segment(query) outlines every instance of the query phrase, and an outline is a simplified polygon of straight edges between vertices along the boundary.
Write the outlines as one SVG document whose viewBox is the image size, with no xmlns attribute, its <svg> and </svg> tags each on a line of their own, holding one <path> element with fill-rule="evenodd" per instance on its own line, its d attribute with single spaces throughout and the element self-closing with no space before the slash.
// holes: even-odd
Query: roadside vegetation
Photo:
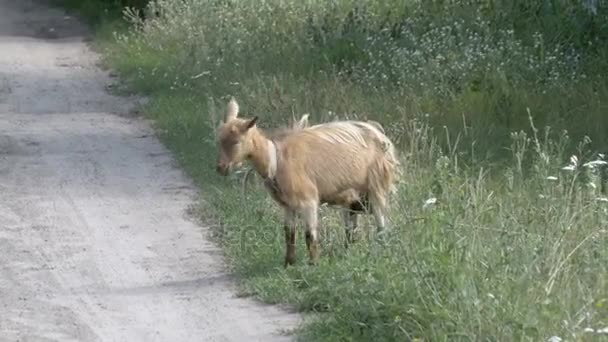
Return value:
<svg viewBox="0 0 608 342">
<path fill-rule="evenodd" d="M 160 136 L 202 190 L 200 217 L 217 224 L 217 240 L 223 246 L 231 268 L 241 277 L 243 292 L 271 303 L 289 303 L 303 312 L 317 312 L 297 334 L 304 340 L 388 341 L 392 340 L 447 341 L 591 341 L 608 340 L 608 85 L 608 6 L 600 1 L 525 1 L 521 0 L 451 1 L 389 1 L 367 0 L 306 1 L 158 0 L 140 12 L 126 11 L 120 21 L 115 6 L 92 0 L 78 2 L 66 1 L 96 24 L 97 43 L 108 65 L 119 74 L 126 90 L 145 94 L 150 100 L 143 110 L 154 121 Z M 302 229 L 298 232 L 298 265 L 283 269 L 284 242 L 279 210 L 260 185 L 242 192 L 240 172 L 226 179 L 215 174 L 215 129 L 230 96 L 236 96 L 244 116 L 258 115 L 260 127 L 276 127 L 309 112 L 312 124 L 340 118 L 372 119 L 381 123 L 399 148 L 402 168 L 390 221 L 391 230 L 383 244 L 369 237 L 375 232 L 372 218 L 362 221 L 357 243 L 347 250 L 338 211 L 322 208 L 321 225 L 322 263 L 316 267 L 307 266 Z"/>
</svg>

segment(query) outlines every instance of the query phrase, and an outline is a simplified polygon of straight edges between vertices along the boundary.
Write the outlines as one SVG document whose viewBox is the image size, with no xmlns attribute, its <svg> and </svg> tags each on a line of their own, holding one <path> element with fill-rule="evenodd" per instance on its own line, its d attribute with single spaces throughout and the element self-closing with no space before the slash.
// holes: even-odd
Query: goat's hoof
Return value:
<svg viewBox="0 0 608 342">
<path fill-rule="evenodd" d="M 316 260 L 309 260 L 308 263 L 309 266 L 316 266 L 318 265 L 318 261 Z"/>
<path fill-rule="evenodd" d="M 295 259 L 287 258 L 286 258 L 284 263 L 284 267 L 287 268 L 287 267 L 295 264 Z"/>
<path fill-rule="evenodd" d="M 380 231 L 376 236 L 376 240 L 380 245 L 385 246 L 387 245 L 389 240 L 388 233 L 389 232 L 384 231 Z"/>
</svg>

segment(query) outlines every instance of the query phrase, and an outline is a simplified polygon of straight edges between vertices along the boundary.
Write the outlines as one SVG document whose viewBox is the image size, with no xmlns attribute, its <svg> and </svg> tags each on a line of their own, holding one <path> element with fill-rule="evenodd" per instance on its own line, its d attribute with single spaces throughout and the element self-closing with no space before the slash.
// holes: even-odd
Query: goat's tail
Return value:
<svg viewBox="0 0 608 342">
<path fill-rule="evenodd" d="M 382 210 L 386 210 L 388 203 L 388 196 L 392 193 L 396 193 L 397 189 L 395 184 L 398 179 L 399 169 L 400 164 L 395 147 L 391 140 L 383 133 L 383 129 L 378 123 L 365 125 L 375 134 L 375 141 L 379 149 L 377 156 L 369 171 L 368 178 L 368 182 L 371 198 L 374 203 L 372 205 L 380 206 Z"/>
</svg>

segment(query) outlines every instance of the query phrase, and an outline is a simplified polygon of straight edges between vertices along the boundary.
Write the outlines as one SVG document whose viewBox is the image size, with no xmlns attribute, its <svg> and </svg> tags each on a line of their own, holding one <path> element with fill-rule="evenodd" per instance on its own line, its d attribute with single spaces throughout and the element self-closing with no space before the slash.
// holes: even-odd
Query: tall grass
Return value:
<svg viewBox="0 0 608 342">
<path fill-rule="evenodd" d="M 165 1 L 152 2 L 148 12 L 162 15 L 143 22 L 134 16 L 138 32 L 121 40 L 133 58 L 142 59 L 137 75 L 167 74 L 167 82 L 175 86 L 201 90 L 208 95 L 217 97 L 230 93 L 257 96 L 259 84 L 284 88 L 272 108 L 276 113 L 305 110 L 320 121 L 324 112 L 353 113 L 404 123 L 420 113 L 428 114 L 434 127 L 448 126 L 456 133 L 465 121 L 472 139 L 480 143 L 493 142 L 483 151 L 497 156 L 508 141 L 509 132 L 528 128 L 526 108 L 532 109 L 539 127 L 550 125 L 558 131 L 566 128 L 576 137 L 587 135 L 600 146 L 606 143 L 606 107 L 602 100 L 608 92 L 603 74 L 607 71 L 608 11 L 603 6 L 595 16 L 579 5 L 532 6 L 529 2 L 487 1 L 485 6 L 469 5 L 463 1 L 440 2 L 388 1 L 270 1 Z M 352 97 L 345 94 L 348 100 L 336 101 L 334 94 L 299 96 L 301 89 L 311 89 L 320 84 L 339 83 L 345 92 L 365 93 L 365 100 L 352 104 Z"/>
<path fill-rule="evenodd" d="M 606 196 L 606 140 L 606 85 L 608 29 L 608 9 L 601 3 L 592 11 L 576 1 L 406 1 L 299 1 L 159 0 L 150 4 L 145 22 L 136 13 L 126 13 L 133 27 L 106 44 L 105 58 L 131 88 L 148 94 L 151 99 L 145 110 L 158 126 L 161 137 L 204 191 L 204 216 L 214 213 L 219 226 L 215 231 L 235 272 L 242 276 L 244 291 L 268 302 L 284 302 L 319 314 L 300 331 L 300 337 L 311 340 L 491 340 L 546 340 L 555 336 L 568 340 L 598 340 L 607 336 L 595 331 L 608 326 L 608 200 Z M 237 96 L 245 115 L 258 115 L 260 126 L 273 126 L 308 112 L 313 122 L 349 117 L 372 118 L 382 123 L 398 145 L 404 165 L 391 216 L 390 233 L 382 244 L 368 237 L 370 221 L 362 225 L 357 244 L 345 251 L 339 216 L 329 208 L 322 208 L 322 259 L 318 268 L 301 263 L 288 269 L 282 269 L 283 239 L 278 209 L 260 187 L 241 193 L 237 174 L 225 180 L 214 173 L 215 149 L 214 130 L 229 95 Z M 300 237 L 298 255 L 301 262 L 305 256 Z"/>
</svg>

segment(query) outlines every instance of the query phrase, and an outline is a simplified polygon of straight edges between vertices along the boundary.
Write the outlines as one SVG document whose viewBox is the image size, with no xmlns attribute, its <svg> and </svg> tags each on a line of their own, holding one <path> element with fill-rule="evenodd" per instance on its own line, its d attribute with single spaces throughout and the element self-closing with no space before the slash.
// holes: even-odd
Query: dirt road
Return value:
<svg viewBox="0 0 608 342">
<path fill-rule="evenodd" d="M 0 0 L 0 341 L 275 341 L 287 339 L 280 330 L 293 328 L 299 320 L 296 316 L 248 299 L 235 298 L 233 282 L 223 270 L 218 248 L 207 240 L 207 230 L 187 218 L 186 209 L 196 198 L 196 192 L 143 120 L 127 115 L 134 103 L 134 99 L 110 96 L 104 89 L 112 80 L 96 66 L 97 58 L 82 41 L 83 27 L 62 12 L 28 1 Z"/>
</svg>

